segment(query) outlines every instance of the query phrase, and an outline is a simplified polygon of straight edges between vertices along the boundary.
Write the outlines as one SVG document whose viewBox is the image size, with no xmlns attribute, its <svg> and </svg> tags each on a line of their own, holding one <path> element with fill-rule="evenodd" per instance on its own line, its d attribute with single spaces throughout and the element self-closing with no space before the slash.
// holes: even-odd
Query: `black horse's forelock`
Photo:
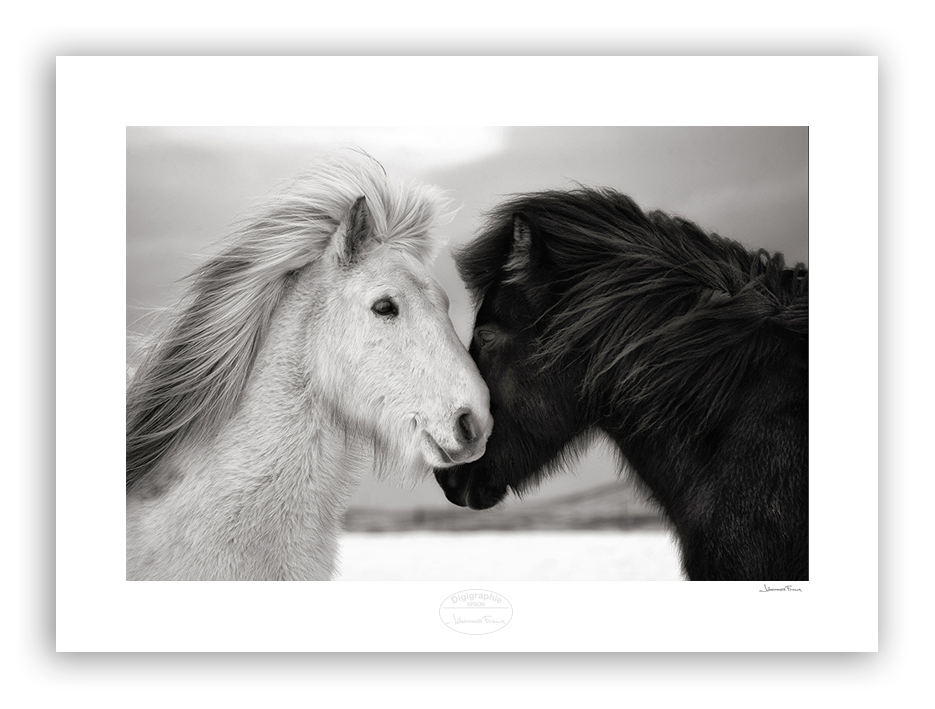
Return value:
<svg viewBox="0 0 935 709">
<path fill-rule="evenodd" d="M 569 358 L 587 356 L 581 395 L 592 402 L 597 397 L 619 410 L 640 410 L 636 428 L 673 424 L 701 429 L 727 409 L 740 382 L 771 356 L 776 356 L 789 346 L 781 343 L 786 336 L 808 341 L 808 273 L 803 263 L 787 269 L 782 255 L 748 249 L 735 242 L 704 231 L 691 221 L 657 212 L 644 212 L 628 197 L 613 190 L 579 189 L 520 195 L 500 205 L 490 214 L 486 230 L 456 257 L 460 274 L 477 303 L 502 276 L 512 241 L 514 215 L 521 215 L 541 241 L 548 266 L 528 272 L 526 286 L 540 289 L 548 278 L 556 300 L 544 317 L 545 326 L 536 358 L 543 370 L 567 363 Z"/>
</svg>

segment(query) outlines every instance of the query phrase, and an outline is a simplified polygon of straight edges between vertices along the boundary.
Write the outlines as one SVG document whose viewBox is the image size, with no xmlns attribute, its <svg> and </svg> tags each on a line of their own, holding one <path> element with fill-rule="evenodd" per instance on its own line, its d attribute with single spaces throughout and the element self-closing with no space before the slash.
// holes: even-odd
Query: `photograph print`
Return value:
<svg viewBox="0 0 935 709">
<path fill-rule="evenodd" d="M 127 127 L 127 283 L 126 576 L 128 580 L 551 580 L 796 582 L 809 580 L 808 127 L 198 128 Z"/>
</svg>

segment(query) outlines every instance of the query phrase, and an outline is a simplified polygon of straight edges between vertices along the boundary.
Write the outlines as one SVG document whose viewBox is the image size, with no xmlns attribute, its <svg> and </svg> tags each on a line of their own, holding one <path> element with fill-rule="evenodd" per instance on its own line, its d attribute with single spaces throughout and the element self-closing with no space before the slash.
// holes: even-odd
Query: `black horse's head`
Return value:
<svg viewBox="0 0 935 709">
<path fill-rule="evenodd" d="M 509 489 L 522 493 L 582 449 L 594 429 L 631 426 L 629 407 L 621 392 L 642 389 L 620 373 L 646 333 L 646 325 L 683 310 L 698 297 L 697 288 L 682 298 L 686 303 L 674 302 L 670 293 L 680 291 L 681 271 L 660 255 L 665 252 L 684 253 L 684 238 L 667 245 L 659 219 L 643 212 L 630 198 L 611 190 L 582 189 L 571 191 L 550 191 L 520 195 L 492 211 L 487 229 L 456 257 L 460 274 L 479 305 L 470 352 L 489 388 L 494 427 L 484 457 L 470 464 L 435 473 L 450 502 L 482 510 L 498 503 Z M 661 293 L 647 294 L 647 283 L 655 283 Z M 702 242 L 708 237 L 691 233 L 687 238 Z M 652 371 L 654 364 L 634 372 Z"/>
<path fill-rule="evenodd" d="M 437 480 L 452 504 L 485 510 L 503 500 L 509 489 L 521 492 L 546 474 L 567 444 L 584 431 L 585 419 L 576 390 L 582 376 L 574 357 L 562 357 L 560 362 L 548 354 L 549 312 L 562 296 L 563 284 L 555 282 L 556 271 L 534 222 L 507 206 L 494 216 L 494 226 L 458 255 L 459 273 L 480 301 L 469 351 L 489 387 L 491 412 L 495 423 L 484 457 L 472 463 L 435 472 Z"/>
</svg>

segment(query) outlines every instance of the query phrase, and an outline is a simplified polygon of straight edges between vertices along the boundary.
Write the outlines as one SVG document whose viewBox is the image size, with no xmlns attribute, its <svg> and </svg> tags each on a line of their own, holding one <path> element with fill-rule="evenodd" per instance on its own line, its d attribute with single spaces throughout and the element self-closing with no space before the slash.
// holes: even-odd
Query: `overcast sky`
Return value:
<svg viewBox="0 0 935 709">
<path fill-rule="evenodd" d="M 630 195 L 645 209 L 659 209 L 691 219 L 704 228 L 752 247 L 784 252 L 787 263 L 808 260 L 808 131 L 806 127 L 722 128 L 513 127 L 417 128 L 155 128 L 133 127 L 127 129 L 127 309 L 128 359 L 132 359 L 134 342 L 152 325 L 152 312 L 171 305 L 181 293 L 179 281 L 203 259 L 241 213 L 312 165 L 318 157 L 345 147 L 360 147 L 381 162 L 389 174 L 436 184 L 448 192 L 462 208 L 446 232 L 454 248 L 472 239 L 484 212 L 509 194 L 533 190 L 573 188 L 578 184 L 613 188 Z M 401 490 L 366 479 L 354 503 L 369 506 L 448 506 L 433 480 L 414 490 Z M 546 497 L 603 484 L 614 479 L 614 458 L 599 450 L 587 456 L 571 474 L 547 482 L 535 497 Z M 451 297 L 451 317 L 463 342 L 467 342 L 472 320 L 470 303 L 447 252 L 436 263 L 436 273 Z"/>
</svg>

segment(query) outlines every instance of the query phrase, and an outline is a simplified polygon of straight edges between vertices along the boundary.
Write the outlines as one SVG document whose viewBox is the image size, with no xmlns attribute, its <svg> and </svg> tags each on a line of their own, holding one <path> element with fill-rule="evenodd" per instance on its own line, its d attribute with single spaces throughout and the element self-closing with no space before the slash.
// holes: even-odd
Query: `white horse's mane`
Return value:
<svg viewBox="0 0 935 709">
<path fill-rule="evenodd" d="M 240 221 L 223 250 L 191 274 L 191 285 L 181 307 L 135 373 L 127 389 L 127 489 L 143 477 L 166 453 L 193 437 L 210 437 L 236 410 L 275 309 L 295 272 L 325 255 L 335 231 L 356 199 L 366 197 L 376 241 L 407 253 L 429 266 L 445 242 L 431 229 L 452 216 L 446 199 L 438 188 L 388 179 L 381 165 L 368 156 L 329 158 L 295 180 L 291 186 Z"/>
</svg>

